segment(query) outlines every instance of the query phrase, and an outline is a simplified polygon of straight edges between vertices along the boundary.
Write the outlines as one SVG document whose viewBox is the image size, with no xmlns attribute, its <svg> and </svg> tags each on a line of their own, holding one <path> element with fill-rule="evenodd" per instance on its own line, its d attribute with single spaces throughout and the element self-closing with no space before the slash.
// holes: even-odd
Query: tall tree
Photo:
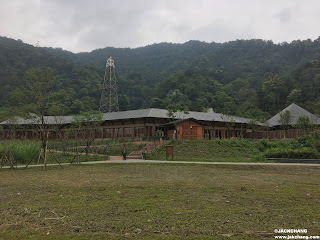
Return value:
<svg viewBox="0 0 320 240">
<path fill-rule="evenodd" d="M 280 118 L 278 122 L 280 124 L 283 126 L 285 125 L 289 125 L 292 119 L 292 116 L 291 111 L 287 110 L 281 113 L 280 114 Z"/>
<path fill-rule="evenodd" d="M 39 159 L 43 160 L 45 171 L 47 168 L 47 151 L 49 136 L 49 125 L 47 121 L 46 116 L 50 103 L 50 99 L 55 82 L 56 78 L 51 68 L 31 68 L 25 72 L 23 80 L 23 86 L 13 91 L 11 97 L 14 98 L 16 105 L 15 109 L 17 110 L 17 105 L 20 110 L 18 114 L 28 119 L 31 123 L 36 125 L 38 130 L 41 142 L 41 146 L 39 155 Z"/>
<path fill-rule="evenodd" d="M 292 119 L 292 115 L 291 111 L 287 110 L 281 113 L 280 114 L 280 120 L 279 118 L 278 122 L 282 127 L 284 130 L 284 135 L 285 133 L 284 137 L 286 138 L 286 130 L 288 129 Z"/>
</svg>

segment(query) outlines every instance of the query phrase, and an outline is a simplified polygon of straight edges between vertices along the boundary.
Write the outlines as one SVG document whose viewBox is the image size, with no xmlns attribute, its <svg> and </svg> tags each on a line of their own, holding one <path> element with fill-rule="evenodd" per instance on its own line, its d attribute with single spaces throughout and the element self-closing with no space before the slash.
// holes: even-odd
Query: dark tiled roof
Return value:
<svg viewBox="0 0 320 240">
<path fill-rule="evenodd" d="M 151 109 L 132 110 L 120 112 L 105 113 L 103 116 L 104 121 L 105 120 L 130 119 L 133 118 L 144 118 L 148 117 L 153 118 L 168 118 L 168 111 L 164 109 L 149 108 Z M 175 113 L 175 119 L 187 119 L 192 118 L 196 120 L 205 121 L 215 121 L 224 122 L 233 121 L 237 123 L 246 123 L 250 121 L 250 119 L 233 116 L 226 115 L 218 113 L 210 112 L 211 113 L 190 111 L 186 114 L 182 112 Z"/>
<path fill-rule="evenodd" d="M 143 118 L 161 118 L 168 119 L 168 114 L 167 116 L 168 111 L 164 109 L 149 108 L 149 109 L 132 110 L 107 113 L 103 113 L 103 120 L 107 121 L 114 120 L 130 119 Z M 250 121 L 250 119 L 233 116 L 226 115 L 218 113 L 210 112 L 209 113 L 203 112 L 197 112 L 191 111 L 186 114 L 182 112 L 175 113 L 175 119 L 187 119 L 192 118 L 196 120 L 203 121 L 231 122 L 232 121 L 236 123 L 246 123 Z M 46 116 L 44 121 L 48 124 L 67 124 L 72 122 L 74 116 Z M 21 125 L 26 124 L 36 124 L 39 122 L 39 118 L 25 119 L 17 117 L 13 120 L 8 120 L 1 123 L 1 125 L 8 124 L 17 124 Z"/>
<path fill-rule="evenodd" d="M 29 125 L 36 124 L 40 123 L 40 118 L 38 117 L 33 117 L 25 119 L 26 118 L 17 117 L 15 117 L 11 119 L 0 123 L 1 125 L 10 124 L 15 125 L 13 124 L 20 125 Z M 59 125 L 71 123 L 73 118 L 72 116 L 45 116 L 44 119 L 45 123 L 55 125 L 53 124 Z"/>
<path fill-rule="evenodd" d="M 280 118 L 280 114 L 288 110 L 289 111 L 291 112 L 292 117 L 290 122 L 289 125 L 293 125 L 296 124 L 297 120 L 300 116 L 308 116 L 312 123 L 316 124 L 320 124 L 320 118 L 319 118 L 306 110 L 297 105 L 293 103 L 287 107 L 277 114 L 271 118 L 266 122 L 267 126 L 268 126 L 272 127 L 281 125 L 279 122 Z"/>
</svg>

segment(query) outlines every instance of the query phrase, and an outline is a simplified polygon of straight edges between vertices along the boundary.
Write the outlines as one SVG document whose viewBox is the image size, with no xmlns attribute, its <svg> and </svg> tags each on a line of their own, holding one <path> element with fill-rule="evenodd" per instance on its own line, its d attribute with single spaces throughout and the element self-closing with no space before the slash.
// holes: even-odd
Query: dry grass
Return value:
<svg viewBox="0 0 320 240">
<path fill-rule="evenodd" d="M 0 239 L 121 239 L 126 238 L 149 239 L 229 239 L 230 235 L 234 239 L 272 239 L 274 228 L 307 228 L 309 235 L 318 235 L 320 228 L 320 213 L 318 209 L 320 202 L 320 168 L 303 167 L 215 166 L 148 164 L 109 164 L 89 166 L 69 166 L 62 169 L 53 167 L 46 172 L 39 168 L 23 170 L 0 170 Z"/>
</svg>

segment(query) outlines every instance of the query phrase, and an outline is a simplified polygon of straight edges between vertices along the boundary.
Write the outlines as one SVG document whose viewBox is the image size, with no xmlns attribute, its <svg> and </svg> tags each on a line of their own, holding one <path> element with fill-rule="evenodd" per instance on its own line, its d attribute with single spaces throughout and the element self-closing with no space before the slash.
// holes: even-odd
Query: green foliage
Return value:
<svg viewBox="0 0 320 240">
<path fill-rule="evenodd" d="M 318 132 L 313 133 L 313 134 L 300 137 L 296 140 L 286 141 L 279 141 L 273 142 L 266 140 L 261 140 L 259 144 L 259 148 L 263 153 L 264 156 L 270 158 L 295 158 L 299 159 L 300 158 L 312 159 L 320 158 L 320 141 L 318 138 Z"/>
<path fill-rule="evenodd" d="M 266 157 L 275 158 L 320 158 L 320 134 L 316 131 L 313 135 L 309 135 L 303 136 L 296 140 L 292 140 L 288 141 L 280 140 L 273 141 L 267 140 L 254 141 L 244 140 L 194 140 L 172 141 L 167 144 L 174 146 L 174 160 L 199 161 L 243 161 L 247 162 L 256 161 L 266 161 Z M 147 157 L 150 159 L 165 159 L 165 146 L 163 146 L 158 148 Z"/>
<path fill-rule="evenodd" d="M 305 147 L 312 148 L 314 144 L 314 138 L 310 135 L 307 135 L 299 137 L 297 141 L 300 147 Z"/>
<path fill-rule="evenodd" d="M 244 140 L 186 140 L 180 141 L 176 140 L 175 141 L 171 141 L 167 144 L 174 146 L 174 160 L 201 161 L 242 161 L 254 161 L 260 154 L 256 142 Z M 147 155 L 148 159 L 165 159 L 165 146 L 157 148 L 153 153 Z"/>
<path fill-rule="evenodd" d="M 123 150 L 125 149 L 127 153 L 128 154 L 134 151 L 138 151 L 146 147 L 146 145 L 142 143 L 140 144 L 136 144 L 131 141 L 121 140 L 122 141 L 110 140 L 106 140 L 100 141 L 100 140 L 93 143 L 92 143 L 90 151 L 91 154 L 100 154 L 105 155 L 106 158 L 108 154 L 111 155 L 121 155 Z M 70 141 L 66 143 L 58 142 L 57 142 L 50 144 L 50 149 L 63 152 L 65 153 L 69 152 L 70 153 L 76 153 L 78 148 L 81 152 L 81 149 L 85 149 L 87 143 L 88 142 L 84 141 L 79 140 L 81 141 Z"/>
<path fill-rule="evenodd" d="M 308 116 L 302 115 L 304 116 L 299 116 L 295 125 L 295 128 L 302 129 L 312 128 L 314 125 Z"/>
<path fill-rule="evenodd" d="M 287 97 L 287 103 L 289 104 L 293 103 L 297 102 L 295 103 L 299 103 L 301 102 L 303 98 L 302 94 L 302 90 L 300 89 L 293 89 Z"/>
<path fill-rule="evenodd" d="M 315 132 L 309 135 L 302 136 L 300 137 L 296 140 L 292 140 L 291 143 L 291 149 L 308 148 L 313 149 L 319 152 L 320 154 L 320 135 L 319 131 L 315 131 Z"/>
<path fill-rule="evenodd" d="M 282 76 L 272 74 L 268 74 L 264 79 L 260 89 L 259 101 L 260 103 L 260 108 L 268 112 L 272 111 L 274 109 L 278 109 L 278 106 L 282 104 L 284 102 L 286 102 L 286 97 L 289 93 L 290 89 L 289 91 L 290 83 L 291 79 L 287 76 L 286 75 Z"/>
<path fill-rule="evenodd" d="M 187 114 L 188 112 L 188 110 L 184 105 L 180 104 L 171 104 L 167 106 L 167 108 L 168 114 L 167 112 L 168 117 L 173 119 L 177 118 L 179 114 Z"/>
<path fill-rule="evenodd" d="M 290 123 L 292 119 L 292 115 L 290 111 L 288 110 L 285 111 L 281 113 L 280 114 L 280 119 L 278 121 L 279 124 L 283 126 L 291 125 L 290 124 Z"/>
<path fill-rule="evenodd" d="M 22 84 L 22 79 L 25 71 L 31 68 L 41 69 L 47 67 L 51 67 L 57 77 L 51 96 L 51 100 L 55 104 L 49 104 L 46 109 L 47 113 L 54 114 L 58 112 L 68 115 L 98 109 L 101 92 L 101 85 L 104 74 L 105 56 L 114 56 L 116 68 L 120 110 L 140 109 L 149 107 L 166 108 L 171 104 L 181 105 L 191 111 L 204 111 L 210 108 L 217 112 L 264 120 L 283 109 L 288 103 L 294 102 L 314 113 L 320 114 L 320 65 L 317 59 L 320 48 L 319 40 L 294 41 L 290 43 L 275 44 L 270 41 L 256 40 L 243 40 L 231 41 L 223 44 L 192 41 L 182 44 L 161 43 L 134 49 L 124 48 L 120 49 L 112 48 L 97 49 L 89 53 L 80 53 L 76 54 L 58 49 L 36 47 L 4 37 L 0 37 L 0 77 L 1 81 L 0 98 L 0 106 L 7 106 L 9 101 L 19 108 L 17 100 L 22 99 L 30 103 L 29 98 L 21 98 L 21 93 L 18 89 Z M 15 91 L 14 101 L 9 98 L 9 92 Z"/>
<path fill-rule="evenodd" d="M 314 132 L 310 135 L 313 137 L 314 141 L 314 146 L 320 154 L 320 132 L 319 130 Z"/>
<path fill-rule="evenodd" d="M 43 67 L 41 68 L 31 68 L 27 70 L 24 74 L 22 86 L 12 91 L 11 97 L 16 104 L 11 107 L 19 112 L 13 117 L 20 116 L 25 117 L 32 119 L 34 124 L 36 124 L 40 137 L 42 143 L 41 146 L 41 150 L 39 153 L 39 159 L 42 158 L 44 165 L 44 169 L 46 169 L 47 157 L 47 146 L 49 138 L 49 126 L 46 124 L 45 117 L 48 113 L 49 104 L 53 102 L 50 99 L 55 82 L 56 78 L 52 69 Z M 16 113 L 13 110 L 12 113 Z"/>
<path fill-rule="evenodd" d="M 316 140 L 320 140 L 320 130 L 317 130 L 312 133 L 311 134 L 312 137 Z"/>
<path fill-rule="evenodd" d="M 14 161 L 18 164 L 24 164 L 28 163 L 31 159 L 32 157 L 36 160 L 37 156 L 38 157 L 37 153 L 39 149 L 40 145 L 40 143 L 36 142 L 32 142 L 12 141 L 5 141 L 0 143 L 0 157 L 6 151 L 11 151 L 13 155 Z"/>
<path fill-rule="evenodd" d="M 155 139 L 159 139 L 164 137 L 164 132 L 161 130 L 157 130 L 155 134 Z"/>
<path fill-rule="evenodd" d="M 304 147 L 305 148 L 297 149 L 288 149 L 278 148 L 268 149 L 264 154 L 265 157 L 270 158 L 283 158 L 302 159 L 316 159 L 320 157 L 320 155 L 315 149 Z"/>
<path fill-rule="evenodd" d="M 47 111 L 50 97 L 51 95 L 52 89 L 55 83 L 56 78 L 51 68 L 44 68 L 40 69 L 32 68 L 25 72 L 24 78 L 25 80 L 25 88 L 22 88 L 22 92 L 24 95 L 25 100 L 29 100 L 34 108 L 30 110 L 35 113 L 43 113 L 43 114 Z"/>
<path fill-rule="evenodd" d="M 96 131 L 102 131 L 102 128 L 99 128 L 99 127 L 103 121 L 103 115 L 101 112 L 92 110 L 93 111 L 83 112 L 79 112 L 81 113 L 75 116 L 74 116 L 73 120 L 71 124 L 76 128 L 75 130 L 77 137 L 82 139 L 86 141 L 85 147 L 85 151 L 87 159 L 88 161 L 89 152 L 94 141 L 96 137 Z"/>
<path fill-rule="evenodd" d="M 103 115 L 101 112 L 93 110 L 86 112 L 80 112 L 80 114 L 74 116 L 72 124 L 76 126 L 77 127 L 85 127 L 96 126 L 100 125 L 103 121 Z"/>
<path fill-rule="evenodd" d="M 255 119 L 251 119 L 247 124 L 248 128 L 253 130 L 254 131 L 257 129 L 258 125 L 258 121 Z"/>
<path fill-rule="evenodd" d="M 260 141 L 259 142 L 258 147 L 260 152 L 264 152 L 269 149 L 274 148 L 278 145 L 274 142 L 273 142 L 266 140 L 262 140 Z"/>
<path fill-rule="evenodd" d="M 13 111 L 16 115 L 24 116 L 27 114 L 32 113 L 41 118 L 37 120 L 39 121 L 43 120 L 42 117 L 48 113 L 49 104 L 53 104 L 50 101 L 51 94 L 55 83 L 56 78 L 51 68 L 29 68 L 24 74 L 22 86 L 14 90 L 10 93 L 11 101 L 11 108 L 15 110 L 21 112 L 19 113 Z"/>
</svg>

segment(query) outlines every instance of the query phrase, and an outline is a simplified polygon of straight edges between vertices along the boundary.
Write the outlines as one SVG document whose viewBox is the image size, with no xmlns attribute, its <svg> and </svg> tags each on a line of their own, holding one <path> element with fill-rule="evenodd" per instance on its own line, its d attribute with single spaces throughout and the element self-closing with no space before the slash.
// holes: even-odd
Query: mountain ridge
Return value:
<svg viewBox="0 0 320 240">
<path fill-rule="evenodd" d="M 4 109 L 10 101 L 8 93 L 21 85 L 24 71 L 32 67 L 51 67 L 58 76 L 54 96 L 65 115 L 98 108 L 101 92 L 100 88 L 104 74 L 105 59 L 110 56 L 114 57 L 119 91 L 119 99 L 121 110 L 126 110 L 153 107 L 167 108 L 171 104 L 191 110 L 203 111 L 211 107 L 216 111 L 247 117 L 267 118 L 271 114 L 277 111 L 295 96 L 307 75 L 312 75 L 312 78 L 307 77 L 307 82 L 314 86 L 314 95 L 310 96 L 315 103 L 309 104 L 307 100 L 297 101 L 308 110 L 315 111 L 319 100 L 314 96 L 318 90 L 317 80 L 312 79 L 318 75 L 318 64 L 312 65 L 312 60 L 320 60 L 320 38 L 313 41 L 309 40 L 299 40 L 288 43 L 275 44 L 272 42 L 259 39 L 243 40 L 237 40 L 224 43 L 209 43 L 193 40 L 183 43 L 161 43 L 135 48 L 116 48 L 108 47 L 83 53 L 74 53 L 58 48 L 48 48 L 38 47 L 5 37 L 0 37 L 0 81 L 3 87 L 0 91 L 0 104 Z M 286 91 L 270 91 L 274 93 L 277 104 L 271 102 L 272 97 L 265 89 L 266 82 L 271 82 L 275 85 L 285 87 Z M 274 81 L 278 78 L 282 79 L 287 85 Z M 305 74 L 306 68 L 309 73 Z M 283 80 L 289 78 L 294 80 Z"/>
</svg>

